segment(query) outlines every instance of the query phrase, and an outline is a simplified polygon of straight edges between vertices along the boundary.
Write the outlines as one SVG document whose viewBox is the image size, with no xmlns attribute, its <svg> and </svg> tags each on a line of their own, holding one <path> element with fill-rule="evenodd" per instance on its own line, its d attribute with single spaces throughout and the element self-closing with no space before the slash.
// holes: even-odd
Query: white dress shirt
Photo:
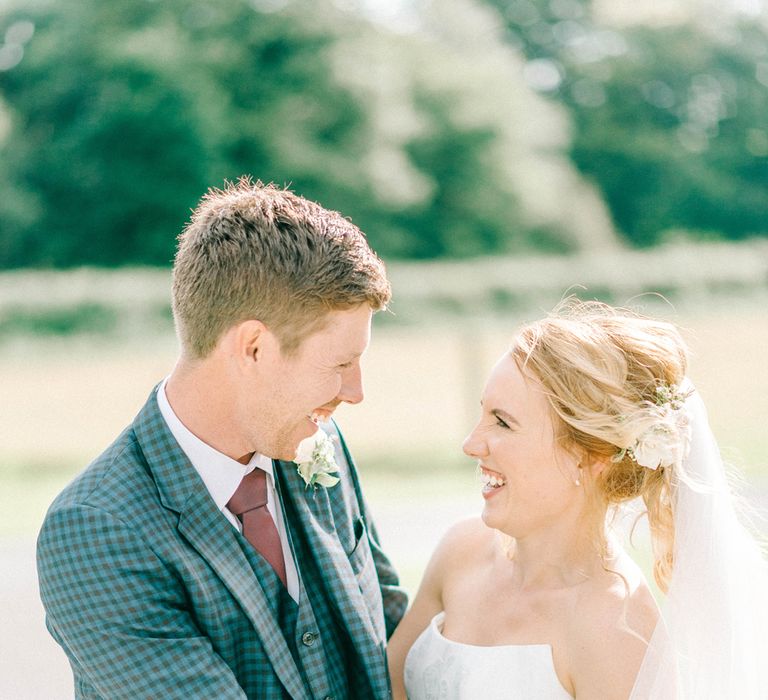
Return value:
<svg viewBox="0 0 768 700">
<path fill-rule="evenodd" d="M 167 381 L 167 377 L 157 391 L 157 400 L 161 413 L 174 437 L 200 476 L 216 505 L 235 528 L 242 533 L 242 525 L 238 519 L 226 506 L 240 484 L 244 476 L 256 468 L 262 469 L 267 475 L 267 509 L 275 522 L 280 539 L 286 568 L 287 591 L 295 601 L 299 601 L 299 584 L 297 568 L 290 547 L 286 528 L 275 485 L 272 459 L 255 452 L 248 464 L 243 464 L 216 450 L 196 436 L 182 423 L 173 410 L 168 400 L 165 389 Z"/>
</svg>

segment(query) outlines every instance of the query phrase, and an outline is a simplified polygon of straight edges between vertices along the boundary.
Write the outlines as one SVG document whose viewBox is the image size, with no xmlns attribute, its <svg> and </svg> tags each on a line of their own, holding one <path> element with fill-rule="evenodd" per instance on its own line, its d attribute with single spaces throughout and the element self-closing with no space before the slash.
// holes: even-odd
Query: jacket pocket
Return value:
<svg viewBox="0 0 768 700">
<path fill-rule="evenodd" d="M 379 581 L 364 519 L 360 517 L 354 522 L 355 546 L 348 556 L 352 569 L 374 625 L 381 638 L 384 639 L 384 631 L 383 604 Z"/>
<path fill-rule="evenodd" d="M 354 566 L 355 562 L 355 559 L 360 557 L 360 553 L 364 550 L 370 550 L 370 546 L 365 547 L 365 542 L 368 538 L 367 529 L 364 518 L 362 516 L 358 516 L 353 523 L 353 531 L 354 543 L 352 549 L 349 551 L 348 556 L 355 570 L 355 573 L 358 573 L 360 569 Z"/>
</svg>

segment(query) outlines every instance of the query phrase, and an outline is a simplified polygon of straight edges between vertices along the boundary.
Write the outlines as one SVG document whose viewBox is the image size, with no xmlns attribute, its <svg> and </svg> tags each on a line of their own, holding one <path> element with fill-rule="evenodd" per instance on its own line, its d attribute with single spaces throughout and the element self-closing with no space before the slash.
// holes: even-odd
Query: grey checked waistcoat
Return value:
<svg viewBox="0 0 768 700">
<path fill-rule="evenodd" d="M 374 697 L 357 651 L 339 614 L 331 602 L 327 587 L 337 584 L 320 566 L 302 528 L 297 525 L 299 518 L 292 500 L 283 496 L 285 490 L 280 484 L 282 475 L 278 472 L 277 482 L 292 545 L 298 567 L 301 584 L 297 640 L 299 647 L 304 643 L 306 633 L 314 634 L 320 628 L 324 632 L 314 638 L 312 645 L 322 648 L 324 659 L 322 667 L 309 667 L 302 658 L 299 664 L 310 687 L 317 697 L 325 697 L 317 694 L 315 677 L 323 675 L 330 688 L 328 695 L 336 700 Z"/>
<path fill-rule="evenodd" d="M 259 583 L 269 607 L 279 625 L 304 681 L 314 697 L 322 699 L 328 697 L 338 700 L 346 700 L 352 697 L 366 697 L 366 695 L 351 695 L 346 679 L 351 659 L 346 658 L 352 649 L 342 643 L 345 634 L 336 625 L 329 605 L 322 592 L 311 586 L 307 590 L 302 575 L 302 563 L 309 563 L 305 547 L 297 544 L 301 534 L 289 526 L 292 547 L 298 566 L 300 585 L 299 604 L 294 601 L 274 570 L 241 534 L 238 539 Z M 283 511 L 286 522 L 291 523 L 290 505 Z"/>
<path fill-rule="evenodd" d="M 299 606 L 291 597 L 274 570 L 256 551 L 245 538 L 241 537 L 241 547 L 263 591 L 268 607 L 277 621 L 300 671 L 302 664 L 296 643 L 296 627 Z M 290 700 L 290 695 L 284 691 L 285 700 Z"/>
</svg>

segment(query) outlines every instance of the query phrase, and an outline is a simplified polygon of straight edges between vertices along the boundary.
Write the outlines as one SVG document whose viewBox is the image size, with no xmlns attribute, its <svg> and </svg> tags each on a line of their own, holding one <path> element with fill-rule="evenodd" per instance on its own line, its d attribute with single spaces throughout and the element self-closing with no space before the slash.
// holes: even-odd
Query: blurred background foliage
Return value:
<svg viewBox="0 0 768 700">
<path fill-rule="evenodd" d="M 123 428 L 177 356 L 169 303 L 170 269 L 176 238 L 205 189 L 245 175 L 285 185 L 354 219 L 385 259 L 395 294 L 390 312 L 375 315 L 376 336 L 365 358 L 366 402 L 338 413 L 362 470 L 384 542 L 412 592 L 434 545 L 450 522 L 478 511 L 480 500 L 472 466 L 459 445 L 475 420 L 485 376 L 519 322 L 539 317 L 569 292 L 628 306 L 679 323 L 693 350 L 690 373 L 706 400 L 725 457 L 750 475 L 749 501 L 768 508 L 768 376 L 765 371 L 768 322 L 768 0 L 78 0 L 0 0 L 0 406 L 0 597 L 8 600 L 0 646 L 0 698 L 72 698 L 70 667 L 45 630 L 35 579 L 34 537 L 52 497 Z"/>
<path fill-rule="evenodd" d="M 665 26 L 610 26 L 600 3 L 575 0 L 489 0 L 505 19 L 509 40 L 529 59 L 526 68 L 535 86 L 565 106 L 573 122 L 573 138 L 568 152 L 581 173 L 595 181 L 609 206 L 614 222 L 630 243 L 643 246 L 656 243 L 672 230 L 694 231 L 696 236 L 739 239 L 768 232 L 768 44 L 764 17 L 756 14 L 750 19 L 736 11 L 736 3 L 687 3 L 692 15 Z M 752 4 L 755 14 L 760 4 Z"/>
<path fill-rule="evenodd" d="M 286 185 L 353 218 L 385 259 L 434 259 L 523 252 L 567 253 L 650 245 L 676 238 L 737 239 L 768 236 L 768 42 L 765 10 L 758 0 L 736 4 L 558 0 L 453 0 L 449 2 L 362 0 L 83 0 L 75 4 L 39 0 L 0 0 L 0 268 L 147 265 L 168 266 L 176 237 L 203 191 L 245 174 Z"/>
</svg>

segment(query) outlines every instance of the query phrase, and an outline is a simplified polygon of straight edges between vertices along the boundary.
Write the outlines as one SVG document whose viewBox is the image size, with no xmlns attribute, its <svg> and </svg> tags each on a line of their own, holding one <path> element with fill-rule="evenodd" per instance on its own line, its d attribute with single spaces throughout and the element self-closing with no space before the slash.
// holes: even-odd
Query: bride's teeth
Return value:
<svg viewBox="0 0 768 700">
<path fill-rule="evenodd" d="M 479 480 L 483 486 L 488 486 L 494 488 L 498 488 L 506 485 L 506 481 L 503 477 L 494 475 L 486 472 L 482 470 L 479 475 Z"/>
</svg>

